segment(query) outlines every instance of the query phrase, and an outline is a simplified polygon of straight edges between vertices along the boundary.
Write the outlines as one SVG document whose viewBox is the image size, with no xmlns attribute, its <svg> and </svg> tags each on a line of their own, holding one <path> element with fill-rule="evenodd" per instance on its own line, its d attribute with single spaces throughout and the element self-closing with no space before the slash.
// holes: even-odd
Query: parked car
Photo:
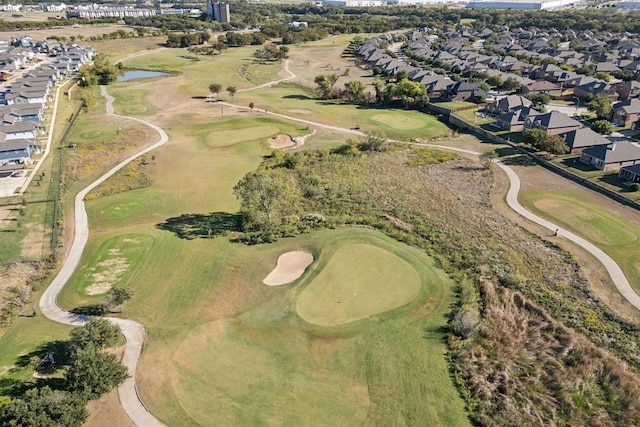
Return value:
<svg viewBox="0 0 640 427">
<path fill-rule="evenodd" d="M 23 177 L 25 175 L 25 171 L 23 170 L 17 170 L 19 171 L 15 171 L 12 175 L 14 177 Z"/>
</svg>

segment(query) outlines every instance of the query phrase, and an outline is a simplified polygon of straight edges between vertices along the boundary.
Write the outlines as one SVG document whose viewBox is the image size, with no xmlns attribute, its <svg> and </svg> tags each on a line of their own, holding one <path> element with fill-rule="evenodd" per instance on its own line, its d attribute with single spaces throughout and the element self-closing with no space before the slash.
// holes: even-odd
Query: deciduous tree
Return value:
<svg viewBox="0 0 640 427">
<path fill-rule="evenodd" d="M 233 99 L 237 91 L 237 88 L 234 86 L 228 86 L 226 89 L 227 91 L 230 95 L 233 102 Z"/>
<path fill-rule="evenodd" d="M 128 287 L 112 287 L 107 293 L 103 301 L 104 306 L 106 310 L 110 310 L 117 307 L 122 311 L 122 306 L 127 300 L 131 298 L 133 291 Z"/>
<path fill-rule="evenodd" d="M 127 368 L 119 362 L 115 354 L 102 352 L 93 345 L 90 345 L 83 349 L 76 351 L 73 356 L 65 377 L 70 390 L 89 400 L 96 398 L 124 382 L 129 376 Z"/>
<path fill-rule="evenodd" d="M 88 413 L 85 407 L 85 400 L 68 392 L 56 390 L 55 391 L 47 386 L 28 390 L 22 397 L 14 399 L 0 409 L 0 425 L 10 427 L 80 427 L 88 417 Z"/>
<path fill-rule="evenodd" d="M 611 111 L 612 107 L 611 100 L 606 96 L 601 94 L 595 96 L 587 105 L 588 110 L 595 112 L 598 118 L 604 118 L 608 117 Z"/>
<path fill-rule="evenodd" d="M 250 218 L 257 227 L 264 230 L 268 228 L 275 223 L 279 222 L 279 218 L 285 215 L 292 209 L 296 191 L 295 180 L 284 170 L 280 168 L 264 169 L 248 173 L 233 189 L 234 195 L 241 201 L 241 211 Z"/>
<path fill-rule="evenodd" d="M 213 83 L 209 85 L 209 90 L 211 93 L 216 95 L 217 98 L 219 93 L 222 89 L 222 85 L 218 83 Z"/>
<path fill-rule="evenodd" d="M 69 346 L 72 353 L 78 350 L 86 348 L 91 345 L 99 349 L 112 346 L 116 344 L 121 330 L 114 324 L 103 318 L 93 318 L 84 325 L 80 327 L 76 327 L 71 330 L 69 342 Z M 127 289 L 125 288 L 117 288 L 120 289 Z"/>
<path fill-rule="evenodd" d="M 592 123 L 592 130 L 601 134 L 606 135 L 610 135 L 613 131 L 613 127 L 611 123 L 609 121 L 605 120 L 598 120 Z"/>
</svg>

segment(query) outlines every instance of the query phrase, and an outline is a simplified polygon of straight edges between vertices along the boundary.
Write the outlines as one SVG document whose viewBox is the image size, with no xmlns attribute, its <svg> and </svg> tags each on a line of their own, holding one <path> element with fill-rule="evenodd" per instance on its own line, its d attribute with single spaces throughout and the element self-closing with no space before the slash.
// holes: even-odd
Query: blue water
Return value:
<svg viewBox="0 0 640 427">
<path fill-rule="evenodd" d="M 169 73 L 163 72 L 152 71 L 140 70 L 130 70 L 123 73 L 123 74 L 117 77 L 117 82 L 122 82 L 145 78 L 156 77 L 161 77 L 170 75 Z"/>
</svg>

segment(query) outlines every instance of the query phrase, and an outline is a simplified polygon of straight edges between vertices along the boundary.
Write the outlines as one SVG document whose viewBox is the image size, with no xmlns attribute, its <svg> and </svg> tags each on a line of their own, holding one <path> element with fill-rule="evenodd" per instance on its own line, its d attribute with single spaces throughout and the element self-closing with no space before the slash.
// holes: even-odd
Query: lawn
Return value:
<svg viewBox="0 0 640 427">
<path fill-rule="evenodd" d="M 481 111 L 480 114 L 477 109 L 470 109 L 468 110 L 463 110 L 455 112 L 455 115 L 463 119 L 465 122 L 479 126 L 497 122 L 495 118 L 488 115 L 484 115 Z M 489 130 L 494 131 L 498 130 L 499 128 L 494 127 L 492 128 L 488 128 Z"/>
<path fill-rule="evenodd" d="M 420 425 L 468 425 L 460 399 L 451 383 L 444 358 L 441 327 L 451 298 L 449 282 L 423 253 L 370 230 L 345 229 L 320 232 L 270 245 L 249 247 L 229 244 L 224 238 L 181 241 L 169 237 L 178 253 L 189 253 L 192 259 L 173 264 L 178 272 L 169 272 L 157 265 L 156 280 L 147 277 L 144 285 L 153 293 L 138 310 L 148 311 L 148 305 L 164 310 L 162 323 L 145 321 L 155 337 L 146 348 L 139 375 L 139 388 L 153 412 L 170 425 L 351 425 L 355 422 L 371 425 L 389 425 L 408 415 Z M 327 327 L 306 323 L 296 315 L 296 299 L 322 275 L 323 266 L 348 249 L 372 247 L 387 253 L 383 257 L 405 257 L 407 267 L 423 279 L 408 304 L 399 309 L 381 308 L 375 316 L 341 326 Z M 293 249 L 307 250 L 316 256 L 317 262 L 302 280 L 286 286 L 270 287 L 262 284 L 263 279 L 273 267 L 279 255 Z M 181 281 L 180 292 L 173 294 L 173 300 L 160 302 L 170 290 L 169 282 L 190 269 L 191 281 Z M 159 369 L 168 374 L 161 377 L 154 374 Z M 172 279 L 162 280 L 168 274 Z"/>
<path fill-rule="evenodd" d="M 163 49 L 139 56 L 124 60 L 122 65 L 131 69 L 143 69 L 163 71 L 179 71 L 189 76 L 188 80 L 178 80 L 178 93 L 182 96 L 205 96 L 210 94 L 208 87 L 213 83 L 220 83 L 222 87 L 235 86 L 239 90 L 251 87 L 274 80 L 281 69 L 282 63 L 270 63 L 262 64 L 251 56 L 256 49 L 255 46 L 248 47 L 232 48 L 224 51 L 219 55 L 208 57 L 196 57 L 185 49 Z M 165 84 L 171 84 L 177 81 L 166 79 Z"/>
<path fill-rule="evenodd" d="M 394 254 L 377 246 L 361 244 L 352 244 L 339 247 L 324 265 L 319 267 L 320 272 L 305 288 L 297 300 L 297 312 L 300 317 L 311 323 L 324 326 L 337 326 L 379 314 L 407 304 L 417 296 L 421 286 L 420 276 L 411 264 Z"/>
<path fill-rule="evenodd" d="M 3 334 L 0 349 L 0 403 L 9 396 L 18 396 L 22 394 L 23 386 L 34 384 L 37 380 L 33 378 L 33 369 L 30 362 L 31 355 L 42 357 L 56 348 L 55 341 L 68 339 L 70 327 L 47 320 L 42 316 L 31 317 L 31 308 L 26 311 L 28 317 L 18 317 L 10 328 Z"/>
<path fill-rule="evenodd" d="M 268 111 L 288 115 L 305 120 L 309 120 L 325 124 L 350 128 L 358 124 L 363 132 L 379 132 L 390 138 L 407 141 L 413 138 L 429 139 L 439 137 L 446 137 L 450 132 L 449 127 L 433 116 L 413 110 L 407 110 L 380 108 L 375 106 L 361 106 L 349 104 L 333 100 L 319 100 L 306 89 L 296 85 L 284 83 L 270 88 L 235 94 L 234 104 L 247 105 L 253 101 L 257 110 L 267 109 Z"/>
<path fill-rule="evenodd" d="M 131 284 L 130 280 L 144 260 L 153 244 L 153 239 L 148 235 L 140 233 L 119 234 L 101 241 L 97 248 L 90 247 L 88 252 L 92 254 L 88 262 L 82 263 L 73 278 L 65 288 L 65 293 L 72 292 L 83 297 L 78 305 L 99 304 L 107 291 L 112 287 L 123 287 Z M 95 246 L 101 239 L 94 239 L 91 246 Z M 61 305 L 65 302 L 63 293 L 60 299 Z"/>
<path fill-rule="evenodd" d="M 640 239 L 640 232 L 636 226 L 617 216 L 613 213 L 565 191 L 545 191 L 537 190 L 521 192 L 519 198 L 523 205 L 534 212 L 589 240 L 609 255 L 620 265 L 635 291 L 640 293 L 640 265 L 637 258 L 638 243 Z"/>
</svg>

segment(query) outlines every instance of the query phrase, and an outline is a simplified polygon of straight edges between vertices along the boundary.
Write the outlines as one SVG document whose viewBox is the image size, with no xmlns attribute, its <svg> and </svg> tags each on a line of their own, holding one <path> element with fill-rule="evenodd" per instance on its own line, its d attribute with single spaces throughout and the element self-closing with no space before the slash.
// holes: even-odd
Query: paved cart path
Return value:
<svg viewBox="0 0 640 427">
<path fill-rule="evenodd" d="M 84 201 L 85 196 L 92 190 L 134 159 L 163 145 L 169 140 L 165 131 L 153 123 L 134 117 L 118 116 L 113 113 L 113 97 L 107 94 L 105 86 L 101 86 L 101 92 L 107 101 L 107 113 L 113 116 L 136 121 L 152 128 L 157 131 L 159 138 L 156 143 L 122 161 L 76 195 L 74 203 L 75 215 L 75 234 L 70 252 L 59 272 L 42 296 L 40 302 L 40 309 L 43 315 L 52 320 L 69 325 L 79 326 L 84 324 L 90 317 L 74 314 L 64 310 L 57 305 L 57 297 L 78 266 L 89 236 L 88 219 Z M 137 363 L 143 347 L 147 334 L 146 330 L 143 325 L 133 320 L 107 317 L 109 321 L 119 326 L 127 341 L 122 362 L 129 369 L 130 378 L 117 389 L 121 403 L 131 420 L 138 426 L 160 426 L 164 425 L 149 412 L 140 399 L 135 386 L 135 376 Z"/>
</svg>

